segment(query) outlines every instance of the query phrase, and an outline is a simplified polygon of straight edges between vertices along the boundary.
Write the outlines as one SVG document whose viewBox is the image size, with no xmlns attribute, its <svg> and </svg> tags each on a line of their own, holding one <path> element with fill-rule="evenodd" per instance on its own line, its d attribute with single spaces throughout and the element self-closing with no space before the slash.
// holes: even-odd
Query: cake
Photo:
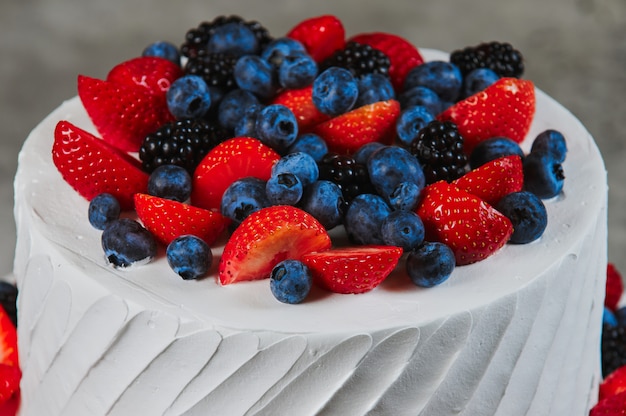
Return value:
<svg viewBox="0 0 626 416">
<path fill-rule="evenodd" d="M 97 131 L 77 96 L 67 101 L 45 118 L 30 134 L 20 154 L 15 184 L 15 215 L 18 237 L 14 270 L 20 292 L 18 338 L 22 375 L 20 415 L 100 414 L 189 415 L 198 414 L 249 415 L 325 414 L 332 415 L 562 415 L 585 414 L 597 400 L 597 387 L 601 379 L 599 349 L 607 249 L 607 191 L 605 166 L 592 137 L 572 114 L 540 90 L 536 89 L 536 114 L 521 146 L 527 152 L 539 132 L 556 128 L 567 138 L 568 154 L 563 166 L 567 174 L 565 189 L 556 197 L 545 202 L 550 222 L 538 241 L 522 245 L 507 245 L 486 260 L 456 268 L 449 280 L 431 289 L 418 288 L 407 279 L 399 266 L 376 290 L 353 296 L 317 291 L 300 305 L 286 305 L 275 300 L 265 279 L 222 286 L 216 281 L 217 261 L 206 278 L 186 282 L 171 271 L 162 252 L 150 263 L 119 270 L 108 265 L 100 244 L 101 233 L 87 222 L 88 202 L 65 182 L 52 161 L 51 152 L 55 126 L 63 119 L 97 135 Z M 425 60 L 447 59 L 447 53 L 420 48 Z M 219 258 L 224 242 L 211 248 Z M 330 234 L 343 234 L 341 227 Z"/>
</svg>

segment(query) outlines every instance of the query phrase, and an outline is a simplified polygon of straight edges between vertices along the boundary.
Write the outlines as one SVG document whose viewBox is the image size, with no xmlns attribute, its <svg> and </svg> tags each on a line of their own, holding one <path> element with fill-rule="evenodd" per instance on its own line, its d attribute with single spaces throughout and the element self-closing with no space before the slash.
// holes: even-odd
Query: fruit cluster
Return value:
<svg viewBox="0 0 626 416">
<path fill-rule="evenodd" d="M 447 280 L 455 266 L 473 263 L 490 256 L 507 243 L 523 244 L 540 238 L 548 222 L 543 200 L 558 195 L 563 185 L 562 165 L 567 150 L 564 136 L 550 129 L 537 136 L 528 155 L 518 145 L 527 136 L 535 111 L 534 84 L 521 78 L 521 55 L 510 47 L 494 43 L 463 49 L 464 63 L 461 68 L 451 61 L 424 61 L 417 48 L 399 36 L 382 32 L 364 33 L 348 38 L 340 19 L 329 14 L 301 21 L 284 36 L 273 39 L 261 25 L 235 17 L 221 17 L 189 31 L 181 49 L 164 41 L 147 46 L 141 56 L 116 65 L 103 81 L 85 76 L 78 77 L 78 94 L 101 138 L 63 120 L 57 124 L 52 152 L 55 165 L 67 183 L 89 201 L 89 221 L 102 232 L 102 242 L 108 262 L 120 268 L 156 257 L 158 243 L 166 246 L 170 267 L 186 280 L 205 276 L 213 261 L 211 247 L 226 230 L 231 232 L 219 261 L 217 280 L 222 284 L 269 277 L 273 294 L 286 304 L 302 302 L 314 282 L 336 293 L 361 293 L 374 289 L 396 266 L 405 253 L 407 274 L 415 284 L 426 288 Z M 348 247 L 333 247 L 327 231 L 343 225 L 350 242 Z M 505 76 L 493 70 L 509 66 L 513 58 L 516 77 Z M 122 211 L 134 211 L 137 219 L 120 218 Z"/>
</svg>

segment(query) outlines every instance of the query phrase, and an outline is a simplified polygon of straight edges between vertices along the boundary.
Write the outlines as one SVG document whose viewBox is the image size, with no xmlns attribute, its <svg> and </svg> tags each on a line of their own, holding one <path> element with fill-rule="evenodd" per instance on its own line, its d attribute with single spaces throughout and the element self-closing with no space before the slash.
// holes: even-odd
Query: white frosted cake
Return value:
<svg viewBox="0 0 626 416">
<path fill-rule="evenodd" d="M 218 261 L 214 261 L 210 277 L 192 281 L 182 280 L 170 270 L 162 253 L 151 263 L 119 271 L 107 264 L 100 243 L 100 234 L 87 220 L 88 202 L 64 182 L 51 159 L 54 126 L 62 119 L 97 134 L 78 97 L 71 99 L 52 112 L 29 136 L 21 152 L 15 184 L 15 214 L 18 238 L 14 271 L 19 289 L 19 349 L 22 372 L 20 415 L 366 415 L 584 415 L 596 401 L 600 374 L 600 335 L 607 250 L 607 185 L 604 164 L 592 137 L 571 113 L 537 89 L 536 115 L 522 148 L 528 151 L 533 137 L 547 129 L 559 129 L 567 139 L 568 155 L 563 167 L 567 177 L 562 194 L 546 202 L 549 223 L 541 239 L 527 245 L 507 245 L 485 261 L 456 268 L 449 280 L 431 289 L 418 288 L 405 278 L 401 267 L 376 289 L 366 294 L 343 295 L 317 291 L 299 306 L 276 302 L 265 279 L 221 287 L 215 280 Z M 443 55 L 425 49 L 424 56 L 432 60 Z M 221 247 L 214 247 L 214 256 L 219 257 Z"/>
</svg>

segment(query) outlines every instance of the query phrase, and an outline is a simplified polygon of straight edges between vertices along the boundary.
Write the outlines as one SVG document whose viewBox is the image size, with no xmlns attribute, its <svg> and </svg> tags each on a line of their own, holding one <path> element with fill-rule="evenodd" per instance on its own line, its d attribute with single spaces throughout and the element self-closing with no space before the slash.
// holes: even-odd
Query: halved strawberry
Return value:
<svg viewBox="0 0 626 416">
<path fill-rule="evenodd" d="M 626 416 L 626 391 L 605 398 L 599 401 L 589 412 L 589 416 Z"/>
<path fill-rule="evenodd" d="M 390 100 L 377 102 L 359 107 L 348 112 L 335 117 L 314 127 L 312 131 L 322 137 L 326 142 L 330 150 L 339 153 L 353 153 L 365 144 L 376 141 L 391 145 L 395 137 L 395 130 L 396 120 L 400 113 L 400 105 L 398 101 L 392 99 Z"/>
<path fill-rule="evenodd" d="M 137 85 L 130 85 L 105 81 L 81 75 L 78 79 L 78 94 L 87 112 L 103 140 L 107 142 L 120 150 L 134 152 L 138 151 L 146 135 L 153 132 L 166 123 L 174 120 L 167 106 L 165 95 L 154 94 L 144 87 Z"/>
<path fill-rule="evenodd" d="M 457 265 L 463 265 L 473 263 L 484 259 L 499 250 L 509 239 L 513 231 L 513 227 L 511 221 L 487 203 L 465 191 L 443 181 L 439 181 L 428 186 L 423 189 L 420 203 L 416 211 L 424 223 L 427 241 L 437 241 L 447 245 L 454 251 Z"/>
<path fill-rule="evenodd" d="M 10 366 L 19 366 L 17 339 L 17 331 L 9 316 L 2 306 L 0 306 L 0 364 L 4 364 Z"/>
<path fill-rule="evenodd" d="M 134 195 L 135 208 L 137 215 L 147 230 L 151 232 L 158 240 L 167 245 L 176 238 L 182 235 L 193 235 L 203 240 L 210 245 L 217 239 L 226 228 L 230 221 L 219 212 L 207 210 L 176 201 L 140 193 Z"/>
<path fill-rule="evenodd" d="M 606 273 L 606 292 L 604 305 L 608 308 L 613 311 L 617 310 L 620 299 L 624 290 L 624 286 L 621 274 L 617 269 L 613 263 L 608 263 Z"/>
<path fill-rule="evenodd" d="M 305 254 L 302 258 L 303 263 L 311 270 L 315 282 L 330 291 L 343 294 L 355 294 L 364 293 L 372 290 L 380 284 L 395 268 L 403 252 L 402 248 L 393 246 L 365 245 L 367 246 L 346 247 Z"/>
<path fill-rule="evenodd" d="M 52 149 L 53 162 L 66 182 L 76 190 L 80 195 L 89 200 L 101 193 L 107 192 L 115 196 L 123 209 L 131 209 L 133 205 L 133 194 L 140 192 L 146 192 L 149 175 L 142 171 L 139 162 L 128 155 L 116 149 L 97 137 L 67 121 L 62 120 L 57 123 L 54 134 L 54 141 Z"/>
<path fill-rule="evenodd" d="M 9 399 L 13 398 L 20 388 L 19 384 L 21 379 L 21 369 L 16 365 L 9 365 L 0 363 L 0 404 L 3 404 L 9 401 Z"/>
<path fill-rule="evenodd" d="M 501 78 L 484 90 L 460 101 L 441 113 L 436 117 L 441 121 L 449 120 L 455 123 L 464 139 L 464 151 L 469 154 L 478 143 L 489 138 L 500 136 L 507 137 L 519 143 L 523 140 L 528 132 L 535 113 L 535 94 L 534 85 L 531 81 L 513 78 Z"/>
<path fill-rule="evenodd" d="M 277 205 L 262 209 L 251 214 L 237 227 L 226 244 L 220 260 L 218 276 L 219 283 L 225 285 L 237 282 L 267 278 L 276 264 L 287 259 L 301 259 L 304 254 L 315 251 L 323 251 L 329 249 L 332 241 L 323 226 L 311 215 L 297 207 Z"/>
<path fill-rule="evenodd" d="M 604 378 L 600 385 L 599 390 L 599 400 L 603 400 L 603 399 L 622 392 L 626 391 L 626 365 L 617 369 Z"/>
<path fill-rule="evenodd" d="M 312 101 L 312 85 L 300 89 L 286 90 L 274 98 L 272 104 L 280 104 L 289 108 L 294 114 L 298 123 L 298 129 L 301 133 L 309 131 L 312 127 L 327 120 L 331 117 L 319 111 Z"/>
<path fill-rule="evenodd" d="M 509 193 L 521 191 L 524 179 L 523 172 L 523 167 L 521 157 L 517 155 L 512 155 L 499 158 L 491 161 L 467 173 L 453 182 L 457 187 L 468 192 L 493 206 L 497 205 L 501 198 Z"/>
<path fill-rule="evenodd" d="M 403 87 L 406 76 L 410 70 L 424 62 L 423 58 L 416 47 L 410 42 L 400 36 L 384 32 L 375 32 L 371 33 L 363 33 L 352 37 L 348 40 L 364 44 L 366 44 L 386 54 L 390 60 L 389 74 L 393 85 L 396 91 L 400 91 Z"/>
<path fill-rule="evenodd" d="M 254 177 L 264 180 L 268 180 L 271 174 L 271 168 L 276 161 L 280 159 L 280 155 L 257 139 L 245 137 L 237 137 L 225 141 L 215 147 L 205 156 L 196 169 L 194 173 L 191 199 L 192 205 L 211 210 L 220 210 L 222 196 L 227 188 L 236 180 L 246 177 Z"/>
<path fill-rule="evenodd" d="M 111 69 L 107 76 L 106 81 L 125 85 L 138 86 L 145 88 L 150 92 L 159 95 L 164 95 L 174 81 L 184 74 L 181 67 L 164 58 L 147 56 L 141 56 L 122 62 Z"/>
<path fill-rule="evenodd" d="M 303 20 L 291 29 L 286 36 L 302 43 L 311 57 L 318 63 L 329 57 L 337 50 L 345 47 L 345 29 L 342 22 L 336 16 L 330 15 L 321 15 L 323 16 L 314 17 Z"/>
</svg>

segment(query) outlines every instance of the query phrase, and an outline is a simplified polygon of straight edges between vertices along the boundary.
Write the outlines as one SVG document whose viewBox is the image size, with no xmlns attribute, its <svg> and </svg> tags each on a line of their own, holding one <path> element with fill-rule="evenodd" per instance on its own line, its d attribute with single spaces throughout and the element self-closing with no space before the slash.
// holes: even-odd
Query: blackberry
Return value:
<svg viewBox="0 0 626 416">
<path fill-rule="evenodd" d="M 237 87 L 234 75 L 234 68 L 238 58 L 232 55 L 219 53 L 210 54 L 208 53 L 202 53 L 192 58 L 189 58 L 184 68 L 185 75 L 197 75 L 202 77 L 209 87 L 214 87 L 218 88 L 225 93 Z"/>
<path fill-rule="evenodd" d="M 605 324 L 603 326 L 601 341 L 601 361 L 603 378 L 605 377 L 620 367 L 626 364 L 626 327 L 623 323 L 616 326 Z"/>
<path fill-rule="evenodd" d="M 458 66 L 464 77 L 473 70 L 479 68 L 488 68 L 492 70 L 501 77 L 512 77 L 519 78 L 523 75 L 524 69 L 523 57 L 521 53 L 515 49 L 508 43 L 494 41 L 486 43 L 482 43 L 476 46 L 470 47 L 455 51 L 451 54 L 450 61 L 454 64 Z"/>
<path fill-rule="evenodd" d="M 185 168 L 192 175 L 196 167 L 207 153 L 218 144 L 230 137 L 227 131 L 217 124 L 203 119 L 183 119 L 165 125 L 145 138 L 139 151 L 139 155 L 144 170 L 149 173 L 162 165 L 175 165 Z"/>
<path fill-rule="evenodd" d="M 364 164 L 358 163 L 349 155 L 338 154 L 330 152 L 326 154 L 318 164 L 320 180 L 327 180 L 333 182 L 338 185 L 342 192 L 346 204 L 343 211 L 347 208 L 347 204 L 357 195 L 366 193 L 375 194 L 376 192 L 370 180 L 367 168 Z"/>
<path fill-rule="evenodd" d="M 427 184 L 433 183 L 439 180 L 452 181 L 460 177 L 466 172 L 467 158 L 464 152 L 463 138 L 458 131 L 457 126 L 453 123 L 448 121 L 444 122 L 433 120 L 420 130 L 417 136 L 411 143 L 410 150 L 418 159 L 422 165 Z"/>
<path fill-rule="evenodd" d="M 16 302 L 17 300 L 18 290 L 15 285 L 5 281 L 0 281 L 0 304 L 4 309 L 7 314 L 14 325 L 17 327 L 17 306 Z"/>
<path fill-rule="evenodd" d="M 367 74 L 377 73 L 388 76 L 389 74 L 390 61 L 388 56 L 384 53 L 368 45 L 355 42 L 348 42 L 343 49 L 338 50 L 320 64 L 320 72 L 332 66 L 341 67 L 350 71 L 356 77 L 360 77 Z"/>
</svg>

